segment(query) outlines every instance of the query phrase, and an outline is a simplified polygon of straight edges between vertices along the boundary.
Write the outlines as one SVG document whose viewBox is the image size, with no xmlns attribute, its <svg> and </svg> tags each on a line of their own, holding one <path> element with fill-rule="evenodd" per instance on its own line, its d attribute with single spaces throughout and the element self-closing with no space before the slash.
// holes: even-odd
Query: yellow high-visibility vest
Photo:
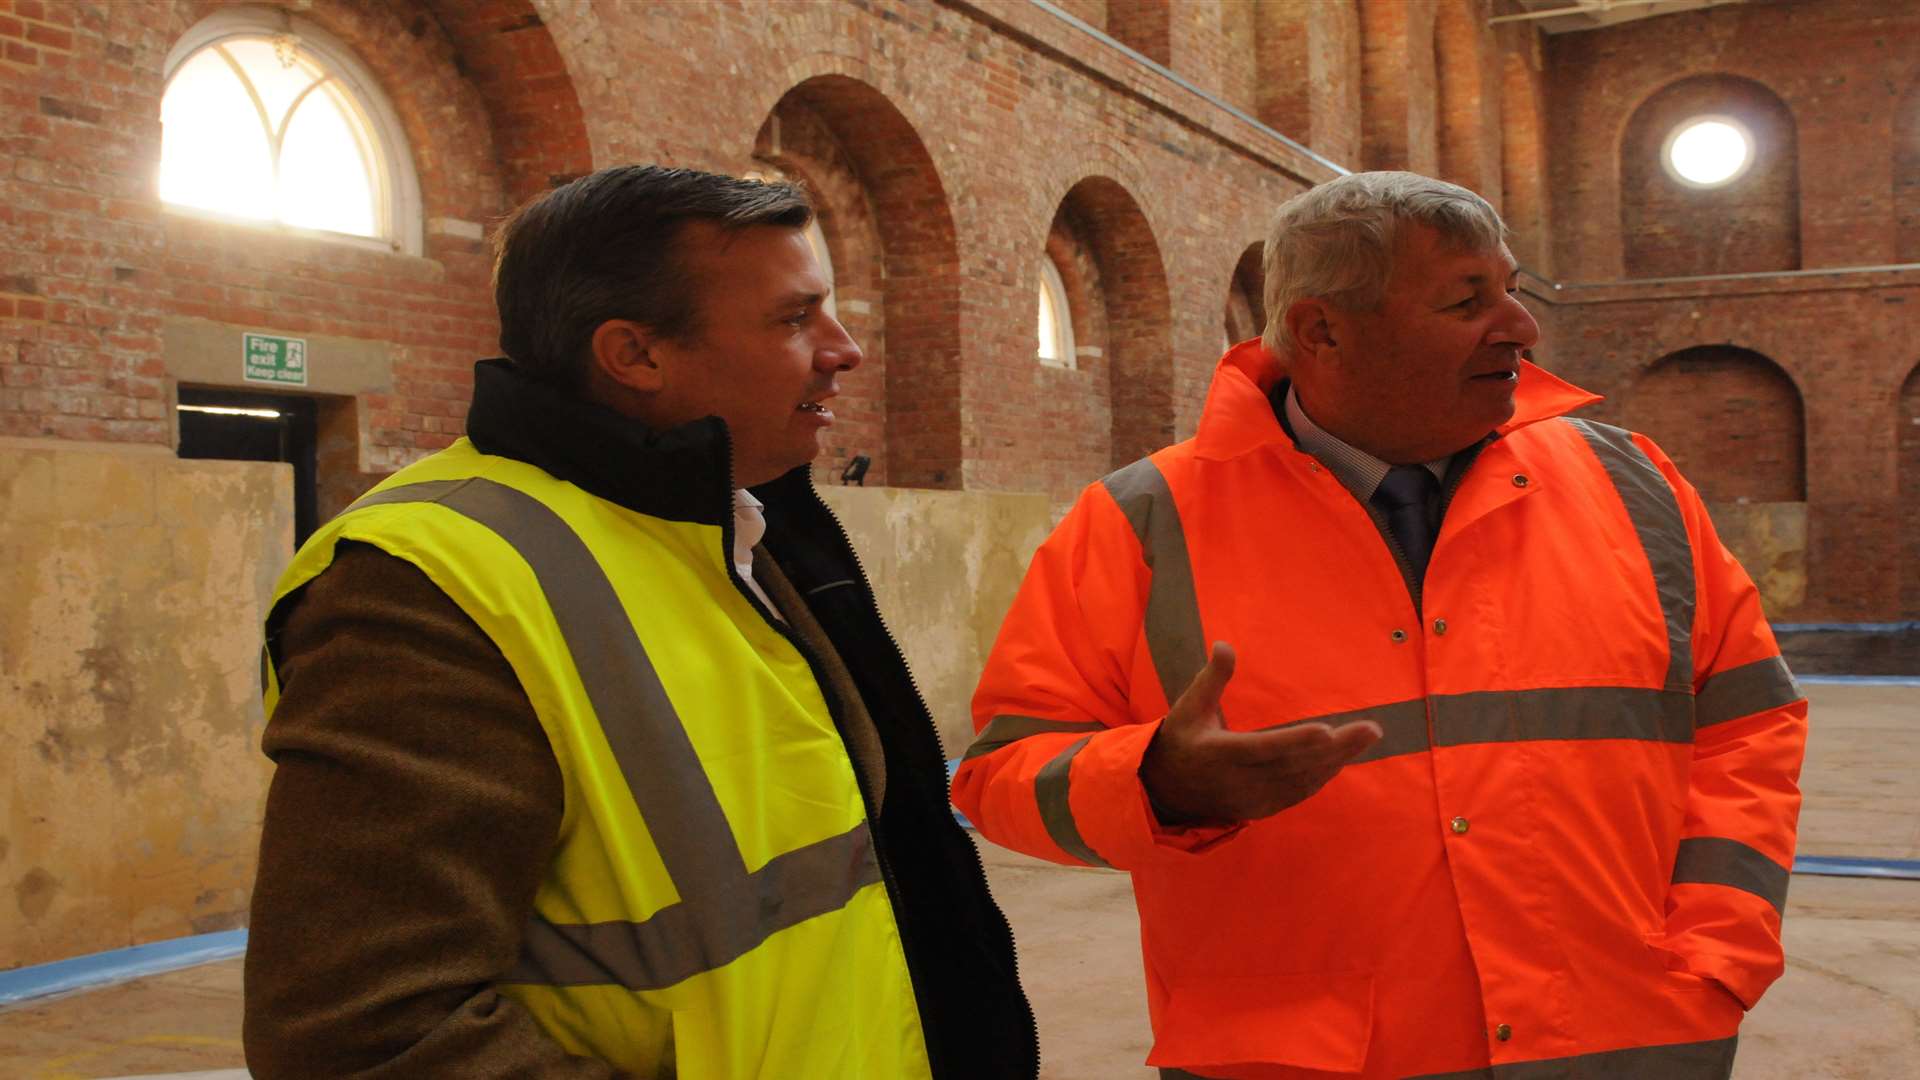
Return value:
<svg viewBox="0 0 1920 1080">
<path fill-rule="evenodd" d="M 518 965 L 499 982 L 566 1049 L 641 1075 L 700 1080 L 820 1078 L 906 1080 L 932 1077 L 914 991 L 852 762 L 806 657 L 756 610 L 728 576 L 721 526 L 655 518 L 611 503 L 520 461 L 482 454 L 464 439 L 384 481 L 306 541 L 275 588 L 273 607 L 327 568 L 340 541 L 366 542 L 417 566 L 479 625 L 511 664 L 550 741 L 564 782 L 565 809 L 557 847 L 538 892 Z M 269 717 L 278 699 L 278 679 L 269 664 L 265 697 Z"/>
</svg>

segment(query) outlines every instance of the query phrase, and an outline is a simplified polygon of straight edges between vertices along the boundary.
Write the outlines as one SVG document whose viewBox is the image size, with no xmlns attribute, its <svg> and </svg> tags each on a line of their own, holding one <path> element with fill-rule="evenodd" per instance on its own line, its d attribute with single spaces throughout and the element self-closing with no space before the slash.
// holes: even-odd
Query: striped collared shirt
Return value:
<svg viewBox="0 0 1920 1080">
<path fill-rule="evenodd" d="M 1284 404 L 1287 421 L 1300 448 L 1319 460 L 1363 505 L 1368 502 L 1392 466 L 1388 463 L 1349 444 L 1321 428 L 1309 418 L 1299 404 L 1295 387 L 1289 384 Z M 1444 484 L 1453 454 L 1422 463 Z"/>
</svg>

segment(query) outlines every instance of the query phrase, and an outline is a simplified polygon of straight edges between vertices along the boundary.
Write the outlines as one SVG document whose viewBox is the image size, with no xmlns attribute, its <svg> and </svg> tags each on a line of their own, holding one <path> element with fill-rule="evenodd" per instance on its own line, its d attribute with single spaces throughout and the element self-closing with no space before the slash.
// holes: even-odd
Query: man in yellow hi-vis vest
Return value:
<svg viewBox="0 0 1920 1080">
<path fill-rule="evenodd" d="M 478 364 L 465 438 L 387 479 L 304 543 L 277 587 L 267 629 L 265 750 L 278 764 L 268 800 L 247 965 L 246 1050 L 255 1077 L 679 1077 L 685 1080 L 997 1080 L 1038 1074 L 1033 1019 L 1015 974 L 1012 940 L 969 842 L 947 809 L 943 761 L 931 723 L 846 538 L 809 479 L 841 373 L 860 364 L 861 350 L 823 305 L 830 288 L 803 234 L 813 212 L 798 188 L 682 170 L 621 166 L 578 179 L 524 206 L 498 231 L 495 283 L 505 358 Z"/>
</svg>

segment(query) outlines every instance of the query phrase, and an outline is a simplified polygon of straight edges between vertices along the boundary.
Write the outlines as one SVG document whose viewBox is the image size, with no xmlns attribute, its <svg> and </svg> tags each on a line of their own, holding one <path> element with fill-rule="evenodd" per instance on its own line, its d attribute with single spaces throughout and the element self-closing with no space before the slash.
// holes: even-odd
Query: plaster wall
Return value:
<svg viewBox="0 0 1920 1080">
<path fill-rule="evenodd" d="M 0 969 L 244 925 L 270 764 L 259 750 L 263 719 L 258 687 L 259 629 L 273 584 L 291 551 L 291 469 L 283 464 L 176 460 L 159 449 L 0 439 L 0 591 L 8 608 L 0 634 L 0 765 L 8 779 L 0 807 Z M 973 736 L 967 710 L 973 684 L 1029 559 L 1052 523 L 1044 495 L 823 486 L 822 495 L 843 522 L 931 711 L 948 756 L 958 755 Z"/>
<path fill-rule="evenodd" d="M 959 756 L 973 737 L 969 706 L 975 683 L 1032 555 L 1053 524 L 1045 495 L 851 487 L 821 487 L 821 494 L 845 527 L 871 581 L 884 618 L 905 655 L 932 714 L 948 758 Z"/>
<path fill-rule="evenodd" d="M 291 468 L 275 464 L 176 460 L 162 448 L 0 439 L 0 682 L 0 924 L 0 968 L 27 965 L 160 939 L 231 928 L 244 923 L 269 763 L 258 750 L 263 713 L 258 690 L 259 628 L 272 583 L 292 550 Z"/>
</svg>

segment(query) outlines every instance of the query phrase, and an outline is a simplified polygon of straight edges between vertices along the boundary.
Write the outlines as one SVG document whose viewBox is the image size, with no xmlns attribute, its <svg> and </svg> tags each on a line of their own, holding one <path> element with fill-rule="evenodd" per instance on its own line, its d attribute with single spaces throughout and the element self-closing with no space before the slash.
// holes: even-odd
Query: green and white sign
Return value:
<svg viewBox="0 0 1920 1080">
<path fill-rule="evenodd" d="M 243 334 L 243 380 L 249 382 L 296 386 L 307 386 L 307 343 L 305 339 L 285 337 L 248 332 Z"/>
</svg>

